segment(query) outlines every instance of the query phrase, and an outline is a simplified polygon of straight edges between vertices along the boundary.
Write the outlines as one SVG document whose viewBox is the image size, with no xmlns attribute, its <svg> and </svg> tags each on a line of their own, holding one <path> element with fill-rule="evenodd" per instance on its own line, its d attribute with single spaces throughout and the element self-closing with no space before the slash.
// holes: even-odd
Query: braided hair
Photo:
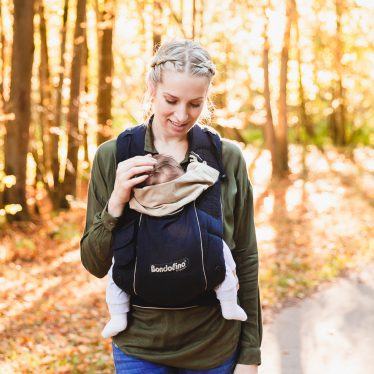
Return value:
<svg viewBox="0 0 374 374">
<path fill-rule="evenodd" d="M 160 82 L 162 82 L 162 71 L 166 70 L 189 73 L 191 76 L 206 77 L 211 81 L 216 71 L 215 67 L 208 52 L 196 42 L 191 40 L 173 40 L 162 44 L 151 61 L 150 68 L 148 74 L 148 80 L 155 85 Z"/>
</svg>

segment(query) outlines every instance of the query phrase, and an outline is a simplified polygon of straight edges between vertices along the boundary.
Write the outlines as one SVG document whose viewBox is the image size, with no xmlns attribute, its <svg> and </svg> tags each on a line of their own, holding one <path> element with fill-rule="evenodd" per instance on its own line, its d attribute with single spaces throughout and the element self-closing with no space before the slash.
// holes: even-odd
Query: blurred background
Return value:
<svg viewBox="0 0 374 374">
<path fill-rule="evenodd" d="M 374 176 L 374 4 L 372 0 L 223 0 L 219 2 L 204 0 L 134 1 L 112 0 L 0 0 L 0 237 L 1 331 L 0 354 L 5 362 L 2 372 L 111 372 L 110 344 L 98 335 L 107 317 L 103 281 L 94 279 L 80 266 L 79 243 L 84 225 L 86 195 L 92 161 L 98 145 L 115 136 L 128 127 L 143 121 L 148 108 L 145 79 L 150 59 L 160 42 L 177 37 L 197 40 L 208 49 L 217 68 L 207 109 L 211 120 L 204 120 L 225 137 L 237 142 L 243 150 L 254 191 L 255 215 L 260 257 L 260 282 L 265 323 L 290 300 L 303 299 L 323 285 L 350 271 L 360 269 L 373 260 Z"/>
</svg>

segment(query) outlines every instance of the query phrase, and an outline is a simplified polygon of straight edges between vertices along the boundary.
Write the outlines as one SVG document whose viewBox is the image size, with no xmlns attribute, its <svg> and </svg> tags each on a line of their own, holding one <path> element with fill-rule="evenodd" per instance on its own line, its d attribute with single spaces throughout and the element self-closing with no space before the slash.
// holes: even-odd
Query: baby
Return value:
<svg viewBox="0 0 374 374">
<path fill-rule="evenodd" d="M 190 163 L 185 173 L 183 169 L 176 160 L 169 156 L 163 155 L 153 155 L 158 162 L 141 187 L 146 186 L 154 186 L 174 180 L 184 175 L 184 176 L 198 179 L 202 183 L 193 184 L 193 191 L 189 190 L 184 193 L 176 194 L 174 202 L 170 204 L 170 195 L 168 194 L 168 204 L 157 204 L 156 208 L 151 206 L 154 201 L 154 197 L 159 195 L 154 193 L 150 194 L 141 188 L 134 188 L 134 196 L 129 203 L 131 208 L 142 213 L 158 216 L 168 214 L 179 209 L 186 204 L 184 197 L 188 196 L 188 200 L 196 199 L 207 186 L 211 185 L 215 182 L 217 175 L 217 171 L 204 163 L 195 161 Z M 223 317 L 226 319 L 245 321 L 247 318 L 245 311 L 237 304 L 237 292 L 238 284 L 235 270 L 236 266 L 230 250 L 226 243 L 223 240 L 223 251 L 226 269 L 225 279 L 220 285 L 215 288 L 216 296 L 220 303 Z M 107 338 L 113 336 L 126 329 L 127 325 L 127 313 L 130 309 L 130 297 L 114 283 L 112 276 L 113 264 L 108 273 L 108 280 L 106 292 L 106 299 L 111 318 L 102 331 L 102 337 Z M 151 196 L 152 203 L 149 198 Z"/>
</svg>

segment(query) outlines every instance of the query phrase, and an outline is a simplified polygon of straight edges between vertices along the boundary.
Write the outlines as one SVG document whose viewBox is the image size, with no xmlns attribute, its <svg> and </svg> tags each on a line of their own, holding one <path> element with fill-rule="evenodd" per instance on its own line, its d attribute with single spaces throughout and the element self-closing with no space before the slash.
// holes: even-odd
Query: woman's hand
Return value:
<svg viewBox="0 0 374 374">
<path fill-rule="evenodd" d="M 120 162 L 117 167 L 115 182 L 114 187 L 108 205 L 108 213 L 115 217 L 119 217 L 122 213 L 124 207 L 131 197 L 131 191 L 133 187 L 142 182 L 148 177 L 148 173 L 152 171 L 157 161 L 149 155 L 144 156 L 136 156 L 124 161 Z"/>
<path fill-rule="evenodd" d="M 234 371 L 234 374 L 258 374 L 258 365 L 249 365 L 237 364 Z"/>
</svg>

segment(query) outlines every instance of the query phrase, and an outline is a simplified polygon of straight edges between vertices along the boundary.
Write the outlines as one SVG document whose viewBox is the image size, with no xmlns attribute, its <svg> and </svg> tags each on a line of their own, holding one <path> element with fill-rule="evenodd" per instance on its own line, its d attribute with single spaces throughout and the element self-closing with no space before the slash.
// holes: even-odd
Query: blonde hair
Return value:
<svg viewBox="0 0 374 374">
<path fill-rule="evenodd" d="M 167 70 L 179 72 L 186 72 L 193 76 L 204 77 L 208 78 L 210 82 L 215 74 L 216 69 L 208 52 L 196 42 L 191 40 L 173 40 L 162 44 L 152 58 L 147 78 L 150 83 L 156 84 L 162 82 L 162 71 Z"/>
<path fill-rule="evenodd" d="M 206 77 L 210 84 L 216 72 L 216 69 L 207 50 L 202 47 L 199 43 L 191 40 L 172 40 L 162 44 L 156 52 L 151 61 L 147 76 L 147 81 L 149 85 L 156 87 L 158 83 L 162 83 L 162 72 L 165 71 L 186 72 L 192 76 L 201 77 Z M 210 120 L 210 108 L 213 108 L 212 102 L 208 98 L 207 102 L 208 106 L 204 108 L 202 115 L 205 120 Z M 148 118 L 151 113 L 151 109 L 149 107 L 144 116 Z"/>
</svg>

